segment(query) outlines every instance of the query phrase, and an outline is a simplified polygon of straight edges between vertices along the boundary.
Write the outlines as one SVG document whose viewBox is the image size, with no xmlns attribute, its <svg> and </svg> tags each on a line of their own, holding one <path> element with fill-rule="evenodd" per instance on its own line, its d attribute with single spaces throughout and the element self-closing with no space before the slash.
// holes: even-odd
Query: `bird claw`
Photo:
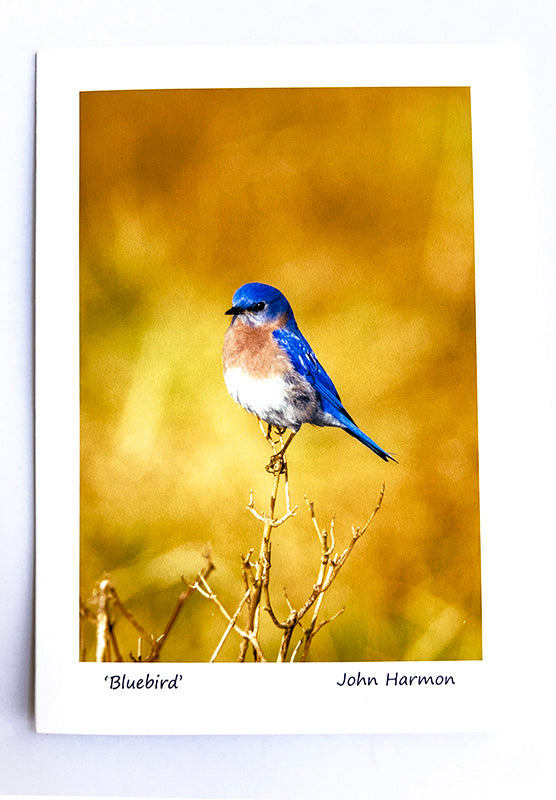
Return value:
<svg viewBox="0 0 556 800">
<path fill-rule="evenodd" d="M 285 456 L 283 452 L 279 452 L 272 455 L 270 461 L 265 467 L 266 471 L 272 474 L 277 475 L 281 474 L 286 471 L 286 467 Z"/>
</svg>

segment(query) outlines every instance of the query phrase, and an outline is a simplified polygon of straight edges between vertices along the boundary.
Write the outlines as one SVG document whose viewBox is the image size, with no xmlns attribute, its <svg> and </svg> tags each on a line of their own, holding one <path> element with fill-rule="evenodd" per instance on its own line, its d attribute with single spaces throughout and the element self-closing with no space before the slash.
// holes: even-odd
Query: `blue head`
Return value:
<svg viewBox="0 0 556 800">
<path fill-rule="evenodd" d="M 283 318 L 283 326 L 296 327 L 293 311 L 286 297 L 278 289 L 266 284 L 254 282 L 243 285 L 234 293 L 232 301 L 233 306 L 224 313 L 235 316 L 240 316 L 245 323 L 252 326 L 271 324 Z"/>
</svg>

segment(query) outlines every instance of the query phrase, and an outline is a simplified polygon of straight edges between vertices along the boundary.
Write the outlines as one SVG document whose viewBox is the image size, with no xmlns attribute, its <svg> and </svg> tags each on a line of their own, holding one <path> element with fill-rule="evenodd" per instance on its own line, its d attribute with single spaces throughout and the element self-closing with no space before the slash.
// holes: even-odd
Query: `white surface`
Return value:
<svg viewBox="0 0 556 800">
<path fill-rule="evenodd" d="M 514 590 L 513 576 L 500 568 L 498 554 L 507 550 L 514 532 L 498 525 L 500 485 L 498 439 L 506 440 L 507 413 L 501 413 L 508 391 L 503 384 L 506 361 L 498 333 L 491 329 L 492 309 L 497 309 L 501 288 L 500 262 L 504 264 L 503 277 L 519 276 L 525 258 L 535 259 L 535 222 L 529 207 L 523 210 L 503 188 L 504 176 L 511 162 L 513 195 L 531 196 L 528 157 L 530 139 L 521 53 L 505 46 L 400 46 L 370 47 L 103 48 L 39 51 L 37 76 L 36 411 L 37 729 L 44 733 L 150 734 L 355 733 L 496 732 L 519 728 L 522 717 L 519 701 L 510 706 L 505 700 L 522 674 L 523 658 L 508 659 L 507 595 Z M 174 691 L 109 691 L 108 681 L 124 669 L 76 662 L 78 639 L 79 419 L 78 223 L 79 130 L 79 91 L 170 87 L 309 85 L 331 86 L 470 85 L 474 164 L 479 369 L 482 536 L 484 659 L 479 662 L 416 663 L 368 665 L 344 664 L 265 665 L 264 669 L 228 664 L 157 664 L 162 679 L 178 676 Z M 432 689 L 424 683 L 396 689 L 387 677 L 397 675 L 448 678 L 450 686 Z M 369 688 L 339 689 L 343 674 L 358 677 L 360 671 L 377 679 Z M 246 697 L 265 697 L 265 717 L 242 713 Z M 58 637 L 53 648 L 52 576 L 57 576 L 56 591 Z M 144 679 L 154 671 L 127 665 L 126 675 Z M 524 296 L 521 289 L 514 301 L 518 305 Z"/>
<path fill-rule="evenodd" d="M 0 300 L 2 415 L 0 503 L 1 525 L 0 585 L 3 665 L 0 684 L 0 793 L 125 795 L 240 798 L 337 796 L 395 798 L 493 796 L 549 796 L 549 732 L 542 721 L 552 719 L 553 626 L 547 612 L 553 607 L 553 491 L 555 335 L 555 112 L 554 92 L 556 23 L 548 2 L 485 2 L 458 7 L 444 2 L 403 3 L 319 2 L 168 2 L 36 2 L 0 3 L 0 143 L 0 217 L 2 249 Z M 507 535 L 507 548 L 495 554 L 508 576 L 504 633 L 508 642 L 508 666 L 531 659 L 506 699 L 522 720 L 523 732 L 509 735 L 398 735 L 229 737 L 97 737 L 36 735 L 32 726 L 33 480 L 32 365 L 34 97 L 34 52 L 43 47 L 152 44 L 263 43 L 484 42 L 518 42 L 523 48 L 531 81 L 530 110 L 534 149 L 530 156 L 531 190 L 524 196 L 515 193 L 512 164 L 500 172 L 508 212 L 521 204 L 534 213 L 540 227 L 530 252 L 524 250 L 522 268 L 507 271 L 501 262 L 499 304 L 483 314 L 500 336 L 493 346 L 500 356 L 494 376 L 506 400 L 498 426 L 488 433 L 488 445 L 499 455 L 500 491 L 487 513 Z M 514 572 L 531 576 L 525 584 L 510 581 Z M 500 235 L 511 236 L 514 230 L 499 223 Z"/>
</svg>

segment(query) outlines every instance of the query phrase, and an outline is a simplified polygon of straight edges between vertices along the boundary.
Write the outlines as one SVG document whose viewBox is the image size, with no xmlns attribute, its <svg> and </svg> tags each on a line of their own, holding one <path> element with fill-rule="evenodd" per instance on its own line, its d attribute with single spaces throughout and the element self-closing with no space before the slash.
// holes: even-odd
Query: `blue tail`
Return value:
<svg viewBox="0 0 556 800">
<path fill-rule="evenodd" d="M 395 458 L 384 450 L 369 437 L 358 428 L 348 416 L 342 420 L 343 425 L 342 426 L 345 431 L 365 445 L 386 462 L 391 461 L 398 463 Z"/>
</svg>

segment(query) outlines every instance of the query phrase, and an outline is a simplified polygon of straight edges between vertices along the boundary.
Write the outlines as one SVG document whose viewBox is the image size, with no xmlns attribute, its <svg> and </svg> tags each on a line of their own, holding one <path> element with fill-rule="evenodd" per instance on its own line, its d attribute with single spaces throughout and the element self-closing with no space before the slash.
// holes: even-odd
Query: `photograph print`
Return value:
<svg viewBox="0 0 556 800">
<path fill-rule="evenodd" d="M 469 86 L 409 87 L 185 89 L 81 91 L 79 116 L 80 605 L 79 661 L 96 662 L 385 662 L 481 660 L 482 654 L 471 102 Z"/>
</svg>

